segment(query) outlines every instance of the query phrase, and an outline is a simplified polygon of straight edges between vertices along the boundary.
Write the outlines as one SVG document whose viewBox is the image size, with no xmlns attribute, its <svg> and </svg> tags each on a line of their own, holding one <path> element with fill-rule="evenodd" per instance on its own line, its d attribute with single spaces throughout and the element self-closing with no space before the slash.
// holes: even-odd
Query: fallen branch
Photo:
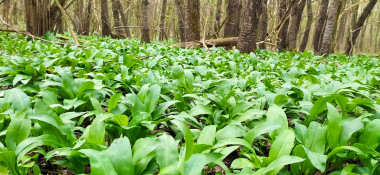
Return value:
<svg viewBox="0 0 380 175">
<path fill-rule="evenodd" d="M 4 21 L 1 15 L 0 16 L 0 21 L 9 28 L 9 32 L 14 32 L 24 35 L 28 36 L 34 39 L 50 43 L 60 45 L 68 45 L 82 47 L 86 47 L 82 45 L 71 44 L 69 43 L 65 43 L 53 42 L 42 38 L 34 35 L 28 32 L 21 31 L 17 29 L 15 29 L 9 24 Z"/>
</svg>

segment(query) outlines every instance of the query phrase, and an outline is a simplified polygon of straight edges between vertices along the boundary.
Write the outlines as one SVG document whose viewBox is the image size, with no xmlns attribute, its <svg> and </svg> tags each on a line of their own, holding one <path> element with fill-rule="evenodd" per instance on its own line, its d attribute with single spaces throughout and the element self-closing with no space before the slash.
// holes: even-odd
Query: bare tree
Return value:
<svg viewBox="0 0 380 175">
<path fill-rule="evenodd" d="M 320 45 L 321 37 L 325 22 L 327 18 L 327 14 L 328 4 L 329 0 L 322 0 L 320 5 L 319 7 L 318 14 L 318 18 L 316 23 L 315 23 L 313 44 L 315 53 L 316 52 L 319 53 L 320 49 Z"/>
<path fill-rule="evenodd" d="M 186 1 L 185 5 L 186 9 L 185 22 L 185 31 L 186 41 L 196 41 L 200 40 L 200 0 L 184 0 Z"/>
<path fill-rule="evenodd" d="M 120 26 L 120 17 L 118 5 L 115 1 L 116 0 L 113 0 L 112 3 L 112 7 L 113 17 L 114 23 L 115 35 L 116 33 L 117 37 L 121 37 L 122 35 L 118 27 Z"/>
<path fill-rule="evenodd" d="M 296 42 L 297 38 L 297 32 L 299 27 L 298 18 L 298 9 L 302 10 L 301 9 L 299 6 L 299 4 L 304 0 L 293 0 L 291 6 L 291 15 L 289 25 L 288 34 L 289 46 L 289 50 L 294 51 L 296 50 L 296 46 L 297 46 Z"/>
<path fill-rule="evenodd" d="M 328 17 L 326 23 L 324 32 L 323 37 L 322 43 L 321 50 L 320 50 L 322 54 L 329 54 L 330 52 L 331 42 L 333 30 L 334 25 L 336 21 L 337 16 L 337 12 L 339 4 L 339 0 L 332 0 L 330 6 L 328 13 Z"/>
<path fill-rule="evenodd" d="M 87 0 L 87 2 L 86 2 L 83 0 L 78 0 L 77 3 L 77 5 L 75 11 L 75 20 L 74 18 L 75 26 L 75 30 L 77 34 L 84 35 L 89 35 L 90 31 L 90 23 L 91 15 L 90 17 L 91 11 L 92 2 L 91 0 Z"/>
<path fill-rule="evenodd" d="M 162 5 L 161 21 L 160 22 L 160 31 L 159 40 L 163 40 L 165 33 L 164 26 L 165 28 L 165 20 L 166 14 L 167 0 L 163 0 Z"/>
<path fill-rule="evenodd" d="M 108 4 L 108 0 L 103 0 L 99 1 L 101 2 L 101 20 L 102 32 L 102 36 L 107 36 L 111 35 L 111 29 L 109 21 L 109 17 Z"/>
<path fill-rule="evenodd" d="M 289 21 L 289 12 L 287 4 L 291 2 L 291 0 L 280 0 L 279 12 L 280 26 L 278 34 L 278 39 L 280 40 L 278 46 L 279 50 L 284 50 L 287 46 L 287 40 Z"/>
<path fill-rule="evenodd" d="M 240 16 L 242 7 L 241 0 L 228 0 L 227 15 L 228 18 L 226 22 L 226 26 L 224 36 L 227 37 L 234 37 L 239 36 L 240 24 Z"/>
<path fill-rule="evenodd" d="M 337 46 L 337 50 L 341 50 L 343 45 L 342 43 L 344 43 L 344 39 L 346 27 L 347 15 L 348 17 L 347 13 L 344 13 L 340 20 L 340 21 L 338 29 L 337 43 L 340 43 Z M 348 0 L 343 0 L 342 3 L 342 10 L 345 9 L 346 5 L 347 3 L 348 5 Z"/>
<path fill-rule="evenodd" d="M 148 4 L 149 6 L 148 0 L 142 0 L 141 3 L 142 3 L 141 8 L 141 15 L 142 27 L 142 31 L 141 40 L 147 43 L 150 43 L 150 39 L 149 26 L 148 9 Z"/>
<path fill-rule="evenodd" d="M 244 14 L 240 33 L 238 43 L 239 50 L 243 53 L 248 53 L 252 51 L 255 51 L 256 47 L 256 43 L 257 33 L 259 19 L 259 15 L 257 12 L 261 9 L 259 9 L 261 5 L 261 0 L 252 0 L 248 1 L 246 6 L 246 10 Z"/>
<path fill-rule="evenodd" d="M 127 14 L 126 16 L 122 5 L 120 2 L 120 0 L 114 0 L 114 3 L 117 4 L 118 10 L 121 18 L 121 22 L 122 21 L 124 26 L 128 26 L 128 21 Z M 126 37 L 130 37 L 130 32 L 128 27 L 124 27 L 123 30 L 124 28 L 124 32 Z M 129 2 L 128 0 L 127 2 Z"/>
<path fill-rule="evenodd" d="M 215 18 L 215 22 L 214 31 L 217 32 L 218 32 L 220 27 L 221 27 L 221 22 L 220 20 L 222 11 L 221 7 L 222 9 L 222 0 L 217 0 L 217 4 Z M 218 37 L 218 34 L 216 34 L 216 37 Z"/>
<path fill-rule="evenodd" d="M 356 40 L 364 24 L 364 23 L 368 17 L 378 1 L 379 0 L 370 0 L 365 8 L 364 8 L 362 13 L 357 22 L 355 26 L 354 31 L 352 31 L 352 36 L 351 34 L 350 39 L 348 43 L 347 42 L 346 54 L 351 55 L 353 51 L 353 48 L 356 42 Z"/>
</svg>

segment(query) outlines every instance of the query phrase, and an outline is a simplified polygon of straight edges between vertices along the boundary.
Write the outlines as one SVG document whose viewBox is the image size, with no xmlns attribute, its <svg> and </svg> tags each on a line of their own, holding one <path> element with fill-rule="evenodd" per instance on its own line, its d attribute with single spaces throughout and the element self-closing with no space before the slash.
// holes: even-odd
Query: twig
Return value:
<svg viewBox="0 0 380 175">
<path fill-rule="evenodd" d="M 69 23 L 69 18 L 66 12 L 58 0 L 55 0 L 56 3 L 61 11 L 66 22 L 70 32 L 72 36 L 74 41 L 76 44 L 77 45 L 79 46 L 80 45 L 76 36 L 74 32 Z"/>
<path fill-rule="evenodd" d="M 25 32 L 15 29 L 10 25 L 4 21 L 1 15 L 0 16 L 0 21 L 5 25 L 10 28 L 11 31 L 9 32 L 14 32 L 24 35 L 28 36 L 34 39 L 40 40 L 46 42 L 59 45 L 68 45 L 82 47 L 86 47 L 82 45 L 78 45 L 67 43 L 65 43 L 53 42 L 42 38 L 31 34 L 32 33 L 26 32 Z"/>
<path fill-rule="evenodd" d="M 209 37 L 206 39 L 211 39 L 213 37 L 218 35 L 222 28 L 225 24 L 228 18 L 226 17 L 222 24 L 221 24 L 219 28 L 218 26 L 218 31 L 217 31 Z"/>
</svg>

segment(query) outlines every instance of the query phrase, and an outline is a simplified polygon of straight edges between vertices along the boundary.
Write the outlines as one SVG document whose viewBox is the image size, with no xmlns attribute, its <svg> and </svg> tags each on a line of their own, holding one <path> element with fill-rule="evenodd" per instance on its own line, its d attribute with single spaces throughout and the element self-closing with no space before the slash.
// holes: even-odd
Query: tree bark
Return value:
<svg viewBox="0 0 380 175">
<path fill-rule="evenodd" d="M 200 0 L 185 0 L 185 7 L 186 11 L 185 18 L 185 35 L 186 41 L 196 41 L 200 40 Z"/>
<path fill-rule="evenodd" d="M 290 0 L 281 0 L 280 7 L 279 6 L 280 14 L 279 12 L 280 18 L 280 22 L 282 25 L 280 29 L 279 28 L 278 39 L 280 40 L 278 46 L 279 50 L 283 50 L 286 49 L 288 41 L 287 43 L 287 38 L 289 22 L 288 11 L 289 11 L 287 7 L 287 2 L 290 2 Z"/>
<path fill-rule="evenodd" d="M 177 9 L 177 15 L 179 28 L 180 38 L 182 42 L 185 42 L 186 41 L 185 34 L 184 17 L 185 17 L 182 4 L 181 0 L 175 0 L 175 4 Z"/>
<path fill-rule="evenodd" d="M 108 4 L 108 0 L 101 0 L 101 16 L 102 32 L 102 36 L 107 36 L 111 35 L 111 29 L 109 21 L 109 17 Z"/>
<path fill-rule="evenodd" d="M 50 18 L 52 13 L 51 5 L 51 1 L 30 0 L 25 0 L 25 14 L 26 28 L 28 32 L 34 35 L 41 36 L 45 34 L 49 31 L 53 31 L 52 19 Z"/>
<path fill-rule="evenodd" d="M 335 48 L 336 44 L 338 38 L 337 38 L 338 22 L 340 14 L 342 10 L 344 3 L 343 5 L 344 1 L 343 3 L 344 0 L 339 0 L 339 3 L 338 8 L 336 12 L 336 16 L 335 21 L 333 28 L 330 47 L 330 53 L 334 53 Z"/>
<path fill-rule="evenodd" d="M 350 37 L 351 38 L 349 43 L 347 43 L 346 53 L 347 55 L 351 55 L 352 54 L 354 45 L 362 27 L 363 27 L 364 23 L 378 1 L 379 0 L 370 0 L 367 5 L 363 10 L 363 11 L 356 24 L 354 29 L 355 29 Z"/>
<path fill-rule="evenodd" d="M 306 30 L 304 34 L 302 42 L 300 46 L 300 52 L 304 52 L 307 46 L 309 38 L 310 30 L 311 32 L 311 27 L 313 20 L 313 13 L 312 4 L 311 0 L 307 0 L 307 12 L 308 10 L 307 23 Z"/>
<path fill-rule="evenodd" d="M 214 30 L 216 34 L 216 36 L 215 34 L 216 38 L 218 38 L 218 34 L 217 33 L 219 30 L 221 23 L 220 19 L 221 17 L 222 10 L 221 8 L 222 4 L 222 0 L 217 0 L 217 7 L 215 17 L 215 23 Z"/>
<path fill-rule="evenodd" d="M 226 27 L 225 30 L 224 37 L 234 37 L 239 36 L 240 26 L 240 16 L 242 7 L 241 0 L 228 0 L 227 15 Z"/>
<path fill-rule="evenodd" d="M 150 39 L 149 26 L 148 9 L 148 4 L 149 6 L 148 0 L 142 0 L 141 13 L 142 28 L 142 32 L 141 39 L 143 42 L 150 43 Z"/>
<path fill-rule="evenodd" d="M 338 7 L 339 5 L 339 0 L 332 0 L 330 6 L 328 13 L 328 17 L 326 22 L 325 29 L 323 36 L 322 44 L 321 49 L 321 53 L 324 54 L 329 54 L 330 52 L 331 43 L 333 28 L 336 21 Z"/>
<path fill-rule="evenodd" d="M 75 10 L 75 20 L 74 18 L 75 25 L 75 30 L 77 34 L 82 35 L 89 35 L 90 31 L 90 23 L 91 15 L 90 17 L 91 10 L 91 6 L 92 2 L 93 1 L 89 0 L 85 3 L 84 4 L 84 0 L 78 0 L 77 2 L 77 6 Z"/>
<path fill-rule="evenodd" d="M 338 29 L 337 43 L 336 48 L 338 51 L 341 51 L 344 41 L 344 39 L 346 28 L 347 13 L 345 13 L 341 18 L 340 23 Z M 346 5 L 348 2 L 347 0 L 343 0 L 342 5 L 342 10 L 345 9 Z"/>
<path fill-rule="evenodd" d="M 292 3 L 291 5 L 290 3 L 291 13 L 290 19 L 288 32 L 289 50 L 292 51 L 296 51 L 296 46 L 297 46 L 296 42 L 297 38 L 297 33 L 299 26 L 296 25 L 300 25 L 298 23 L 298 15 L 299 15 L 298 11 L 299 5 L 303 0 L 296 0 L 292 1 Z"/>
<path fill-rule="evenodd" d="M 116 0 L 113 0 L 112 2 L 112 6 L 113 18 L 114 24 L 115 34 L 119 37 L 123 36 L 121 35 L 123 34 L 119 31 L 121 30 L 115 27 L 119 27 L 120 25 L 120 15 L 118 5 L 116 2 Z"/>
<path fill-rule="evenodd" d="M 264 43 L 267 37 L 268 19 L 268 15 L 267 6 L 268 0 L 262 0 L 262 8 L 260 21 L 261 27 L 261 32 L 260 41 L 262 41 L 264 42 L 259 45 L 260 49 L 264 49 L 266 48 L 265 43 Z"/>
<path fill-rule="evenodd" d="M 164 31 L 165 24 L 166 10 L 167 4 L 167 0 L 163 0 L 162 5 L 161 21 L 160 22 L 160 31 L 159 40 L 161 40 L 162 41 L 165 35 L 165 29 Z"/>
<path fill-rule="evenodd" d="M 325 22 L 327 18 L 327 14 L 328 4 L 329 0 L 322 0 L 320 6 L 319 5 L 318 17 L 317 21 L 315 25 L 314 37 L 313 42 L 314 51 L 317 53 L 319 53 L 320 49 L 321 36 L 324 26 Z"/>
<path fill-rule="evenodd" d="M 246 6 L 246 10 L 244 14 L 240 33 L 239 36 L 238 45 L 240 52 L 244 53 L 248 53 L 252 51 L 254 52 L 256 49 L 256 43 L 258 24 L 259 20 L 259 16 L 257 12 L 260 11 L 261 1 L 262 0 L 252 0 L 248 1 Z"/>
<path fill-rule="evenodd" d="M 126 16 L 122 5 L 120 2 L 120 0 L 114 0 L 114 1 L 117 5 L 120 16 L 124 26 L 128 26 L 128 21 L 127 14 Z M 124 33 L 126 37 L 130 37 L 131 36 L 130 33 L 129 28 L 127 27 L 124 28 Z"/>
</svg>

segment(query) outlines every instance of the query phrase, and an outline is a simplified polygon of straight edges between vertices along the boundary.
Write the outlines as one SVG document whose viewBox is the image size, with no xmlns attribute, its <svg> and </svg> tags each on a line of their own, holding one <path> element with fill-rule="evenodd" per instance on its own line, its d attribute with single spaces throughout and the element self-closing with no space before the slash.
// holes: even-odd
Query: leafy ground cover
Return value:
<svg viewBox="0 0 380 175">
<path fill-rule="evenodd" d="M 87 37 L 81 38 L 85 48 L 62 46 L 27 39 L 23 37 L 3 34 L 0 39 L 0 172 L 6 174 L 82 174 L 183 174 L 187 175 L 204 174 L 253 174 L 257 175 L 274 174 L 380 174 L 379 162 L 380 126 L 380 105 L 379 95 L 380 77 L 379 59 L 366 56 L 348 58 L 343 55 L 332 55 L 326 58 L 307 53 L 284 53 L 260 51 L 255 54 L 243 55 L 237 50 L 227 51 L 222 48 L 212 48 L 207 52 L 203 49 L 186 49 L 174 48 L 162 43 L 143 44 L 136 40 L 115 40 L 107 38 Z M 51 41 L 55 36 L 49 36 Z"/>
</svg>

